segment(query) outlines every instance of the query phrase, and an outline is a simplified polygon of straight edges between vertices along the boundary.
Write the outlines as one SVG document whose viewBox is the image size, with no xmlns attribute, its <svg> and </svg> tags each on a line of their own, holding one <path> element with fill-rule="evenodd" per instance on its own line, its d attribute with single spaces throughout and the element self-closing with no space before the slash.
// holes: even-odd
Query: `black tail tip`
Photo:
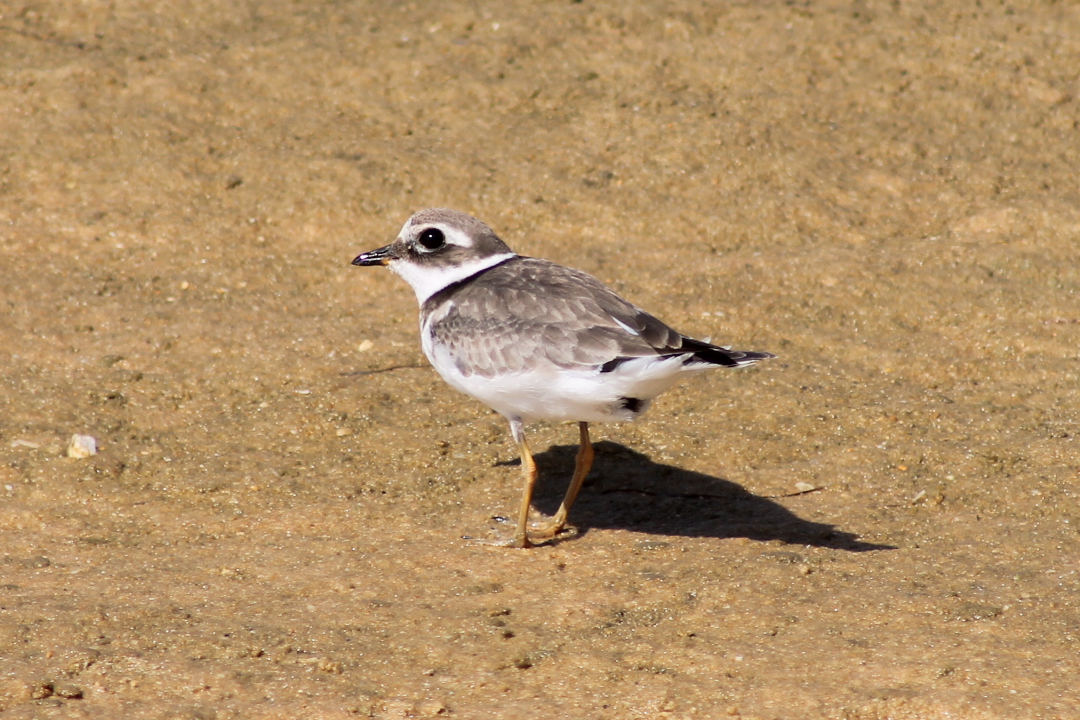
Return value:
<svg viewBox="0 0 1080 720">
<path fill-rule="evenodd" d="M 719 348 L 708 348 L 694 353 L 692 357 L 711 364 L 732 367 L 739 367 L 749 365 L 762 360 L 773 359 L 776 355 L 762 351 L 742 351 Z"/>
</svg>

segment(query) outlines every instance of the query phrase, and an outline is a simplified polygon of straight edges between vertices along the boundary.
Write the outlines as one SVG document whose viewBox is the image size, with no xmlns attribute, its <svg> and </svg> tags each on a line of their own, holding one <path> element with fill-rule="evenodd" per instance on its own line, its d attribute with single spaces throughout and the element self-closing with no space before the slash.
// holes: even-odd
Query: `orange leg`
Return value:
<svg viewBox="0 0 1080 720">
<path fill-rule="evenodd" d="M 575 471 L 571 482 L 558 511 L 549 523 L 534 532 L 534 537 L 541 539 L 552 538 L 559 534 L 564 528 L 568 519 L 568 514 L 577 497 L 586 476 L 591 468 L 594 457 L 594 453 L 589 434 L 588 423 L 580 421 L 579 425 L 580 435 L 580 445 L 576 460 Z"/>
<path fill-rule="evenodd" d="M 538 470 L 529 448 L 522 433 L 515 432 L 515 438 L 520 435 L 519 444 L 524 483 L 521 504 L 519 509 L 518 520 L 515 535 L 509 547 L 524 548 L 532 547 L 528 535 L 528 520 L 534 489 L 538 474 Z"/>
</svg>

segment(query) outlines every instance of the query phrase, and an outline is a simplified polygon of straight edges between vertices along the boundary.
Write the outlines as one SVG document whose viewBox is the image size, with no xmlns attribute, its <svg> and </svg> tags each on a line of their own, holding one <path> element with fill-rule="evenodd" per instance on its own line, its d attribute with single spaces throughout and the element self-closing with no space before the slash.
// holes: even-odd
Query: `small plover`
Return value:
<svg viewBox="0 0 1080 720">
<path fill-rule="evenodd" d="M 516 255 L 486 224 L 461 212 L 433 207 L 413 214 L 392 244 L 359 255 L 351 263 L 360 266 L 386 265 L 410 284 L 419 302 L 422 349 L 433 366 L 450 386 L 483 402 L 506 418 L 519 449 L 525 483 L 512 547 L 529 547 L 533 541 L 550 539 L 563 532 L 569 511 L 594 460 L 588 422 L 630 421 L 641 415 L 655 397 L 667 390 L 684 374 L 716 367 L 740 367 L 775 356 L 766 352 L 739 351 L 686 337 L 619 296 L 590 275 L 549 261 Z M 556 515 L 543 527 L 530 531 L 528 519 L 538 469 L 525 439 L 524 425 L 537 420 L 578 422 L 580 445 L 570 486 Z"/>
</svg>

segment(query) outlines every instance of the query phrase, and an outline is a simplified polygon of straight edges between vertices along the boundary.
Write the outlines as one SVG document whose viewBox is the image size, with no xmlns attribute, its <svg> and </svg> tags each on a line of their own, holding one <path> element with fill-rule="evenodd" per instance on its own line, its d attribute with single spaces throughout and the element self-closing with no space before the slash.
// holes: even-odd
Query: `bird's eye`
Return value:
<svg viewBox="0 0 1080 720">
<path fill-rule="evenodd" d="M 446 241 L 444 233 L 440 230 L 436 228 L 427 228 L 418 237 L 419 244 L 428 250 L 434 250 L 438 249 L 444 245 Z"/>
</svg>

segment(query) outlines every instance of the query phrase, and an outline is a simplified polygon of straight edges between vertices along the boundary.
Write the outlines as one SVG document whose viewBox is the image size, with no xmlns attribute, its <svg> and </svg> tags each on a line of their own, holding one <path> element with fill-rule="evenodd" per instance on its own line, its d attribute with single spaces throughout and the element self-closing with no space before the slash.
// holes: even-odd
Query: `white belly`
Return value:
<svg viewBox="0 0 1080 720">
<path fill-rule="evenodd" d="M 424 332 L 423 349 L 432 365 L 452 387 L 479 400 L 508 418 L 518 418 L 527 423 L 535 420 L 596 422 L 632 420 L 643 412 L 651 400 L 674 385 L 682 373 L 700 368 L 685 368 L 682 358 L 641 358 L 622 363 L 611 372 L 601 373 L 598 368 L 563 369 L 545 362 L 530 370 L 491 377 L 463 374 L 445 349 L 433 348 L 429 338 Z M 635 410 L 627 408 L 627 397 L 640 402 L 629 403 Z"/>
</svg>

